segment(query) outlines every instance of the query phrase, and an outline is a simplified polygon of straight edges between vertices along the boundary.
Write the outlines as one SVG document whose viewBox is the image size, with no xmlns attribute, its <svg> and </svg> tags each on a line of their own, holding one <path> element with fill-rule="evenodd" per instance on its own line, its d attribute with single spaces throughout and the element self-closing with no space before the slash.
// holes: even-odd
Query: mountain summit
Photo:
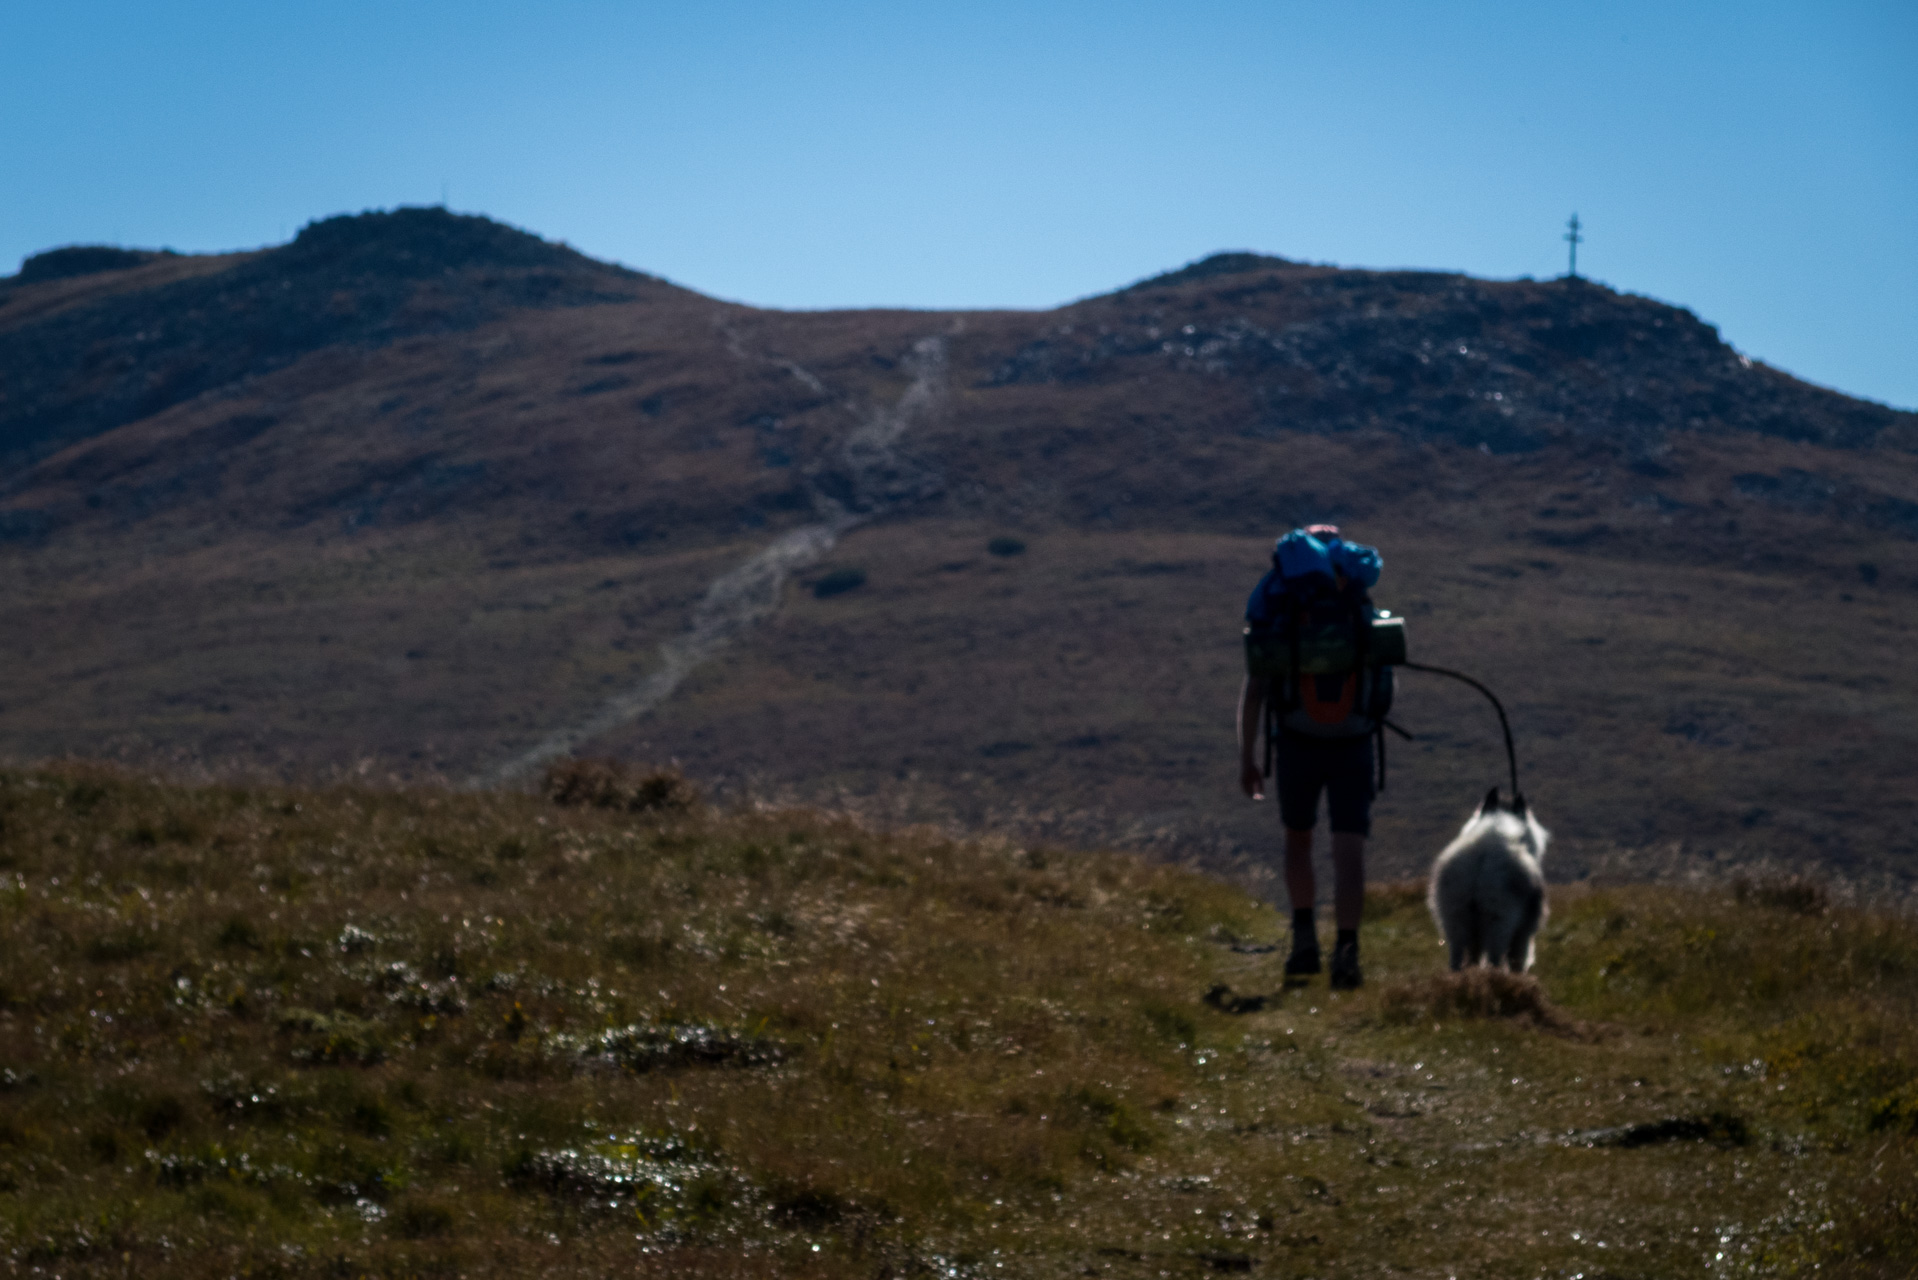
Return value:
<svg viewBox="0 0 1918 1280">
<path fill-rule="evenodd" d="M 183 264 L 178 255 L 91 247 L 62 249 L 28 259 L 19 275 L 0 284 L 0 367 L 7 371 L 7 391 L 0 407 L 0 454 L 17 464 L 279 368 L 324 347 L 382 345 L 413 334 L 471 329 L 512 309 L 630 301 L 647 279 L 489 220 L 431 207 L 332 217 L 309 224 L 287 246 Z M 52 299 L 21 298 L 28 287 L 44 281 L 72 282 Z M 42 303 L 15 324 L 11 314 L 23 300 Z"/>
</svg>

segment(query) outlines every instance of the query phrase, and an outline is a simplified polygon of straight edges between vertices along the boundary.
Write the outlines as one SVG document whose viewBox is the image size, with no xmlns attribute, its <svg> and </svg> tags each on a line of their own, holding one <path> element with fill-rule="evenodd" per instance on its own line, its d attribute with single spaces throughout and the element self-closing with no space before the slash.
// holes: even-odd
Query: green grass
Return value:
<svg viewBox="0 0 1918 1280">
<path fill-rule="evenodd" d="M 956 840 L 921 829 L 884 833 L 815 812 L 611 812 L 512 795 L 170 786 L 72 765 L 0 775 L 0 1258 L 10 1274 L 945 1276 L 1374 1275 L 1457 1276 L 1909 1275 L 1918 1262 L 1918 927 L 1832 905 L 1799 884 L 1558 891 L 1540 951 L 1541 984 L 1450 981 L 1416 885 L 1378 886 L 1367 908 L 1367 988 L 1350 996 L 1278 984 L 1278 915 L 1221 882 L 1126 857 Z"/>
</svg>

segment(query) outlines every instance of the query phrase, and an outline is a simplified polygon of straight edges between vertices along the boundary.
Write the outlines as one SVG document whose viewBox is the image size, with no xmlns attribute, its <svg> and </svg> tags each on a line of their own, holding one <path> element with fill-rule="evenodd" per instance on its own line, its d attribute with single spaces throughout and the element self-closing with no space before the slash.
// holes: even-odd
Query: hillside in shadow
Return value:
<svg viewBox="0 0 1918 1280">
<path fill-rule="evenodd" d="M 1239 673 L 1238 612 L 1276 534 L 1295 522 L 1333 520 L 1386 552 L 1379 602 L 1409 616 L 1415 658 L 1477 672 L 1512 706 L 1528 789 L 1560 836 L 1552 874 L 1672 877 L 1775 862 L 1898 887 L 1918 872 L 1907 764 L 1918 732 L 1918 672 L 1910 642 L 1918 583 L 1918 416 L 1811 386 L 1734 351 L 1689 311 L 1582 280 L 1489 282 L 1445 273 L 1351 271 L 1233 253 L 1048 312 L 782 312 L 726 304 L 479 218 L 405 209 L 317 222 L 282 247 L 223 257 L 58 249 L 0 285 L 0 560 L 10 590 L 0 742 L 17 759 L 76 752 L 205 768 L 511 781 L 557 750 L 680 762 L 723 792 L 826 799 L 870 812 L 1153 849 L 1261 881 L 1275 815 L 1237 799 L 1228 715 Z M 1499 771 L 1495 723 L 1472 694 L 1406 676 L 1398 714 L 1419 741 L 1394 750 L 1374 858 L 1387 874 L 1415 871 Z"/>
</svg>

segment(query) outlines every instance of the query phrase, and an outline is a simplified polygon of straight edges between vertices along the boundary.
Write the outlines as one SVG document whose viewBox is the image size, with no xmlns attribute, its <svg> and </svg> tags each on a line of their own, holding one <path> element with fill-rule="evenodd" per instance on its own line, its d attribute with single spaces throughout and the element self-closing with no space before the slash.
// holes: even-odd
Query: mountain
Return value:
<svg viewBox="0 0 1918 1280">
<path fill-rule="evenodd" d="M 278 249 L 212 256 L 57 249 L 0 284 L 0 559 L 10 591 L 0 722 L 10 755 L 103 754 L 217 771 L 360 772 L 508 784 L 562 751 L 676 760 L 726 793 L 833 798 L 877 814 L 1009 827 L 1030 837 L 1150 847 L 1262 881 L 1275 815 L 1238 799 L 1229 719 L 1240 668 L 1237 617 L 1278 531 L 1327 518 L 1386 553 L 1379 603 L 1408 616 L 1414 659 L 1470 671 L 1511 707 L 1526 789 L 1559 836 L 1552 874 L 1670 877 L 1753 863 L 1803 864 L 1864 885 L 1908 886 L 1918 867 L 1909 777 L 1918 713 L 1918 416 L 1809 385 L 1735 352 L 1690 312 L 1581 280 L 1492 282 L 1444 273 L 1354 271 L 1233 253 L 1047 312 L 768 311 L 722 302 L 477 217 L 405 209 L 318 221 Z M 1469 689 L 1406 672 L 1395 715 L 1418 739 L 1392 748 L 1373 857 L 1381 872 L 1413 874 L 1501 769 L 1495 720 Z"/>
</svg>

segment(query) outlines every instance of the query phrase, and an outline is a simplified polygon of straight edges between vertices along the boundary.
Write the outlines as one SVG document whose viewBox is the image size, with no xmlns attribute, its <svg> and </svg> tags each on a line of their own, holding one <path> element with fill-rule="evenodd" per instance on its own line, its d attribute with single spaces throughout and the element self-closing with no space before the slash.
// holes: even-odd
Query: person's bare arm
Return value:
<svg viewBox="0 0 1918 1280">
<path fill-rule="evenodd" d="M 1256 756 L 1265 692 L 1264 683 L 1248 675 L 1242 687 L 1238 708 L 1237 725 L 1241 764 L 1241 785 L 1245 795 L 1254 800 L 1262 800 L 1264 795 L 1262 767 Z"/>
</svg>

